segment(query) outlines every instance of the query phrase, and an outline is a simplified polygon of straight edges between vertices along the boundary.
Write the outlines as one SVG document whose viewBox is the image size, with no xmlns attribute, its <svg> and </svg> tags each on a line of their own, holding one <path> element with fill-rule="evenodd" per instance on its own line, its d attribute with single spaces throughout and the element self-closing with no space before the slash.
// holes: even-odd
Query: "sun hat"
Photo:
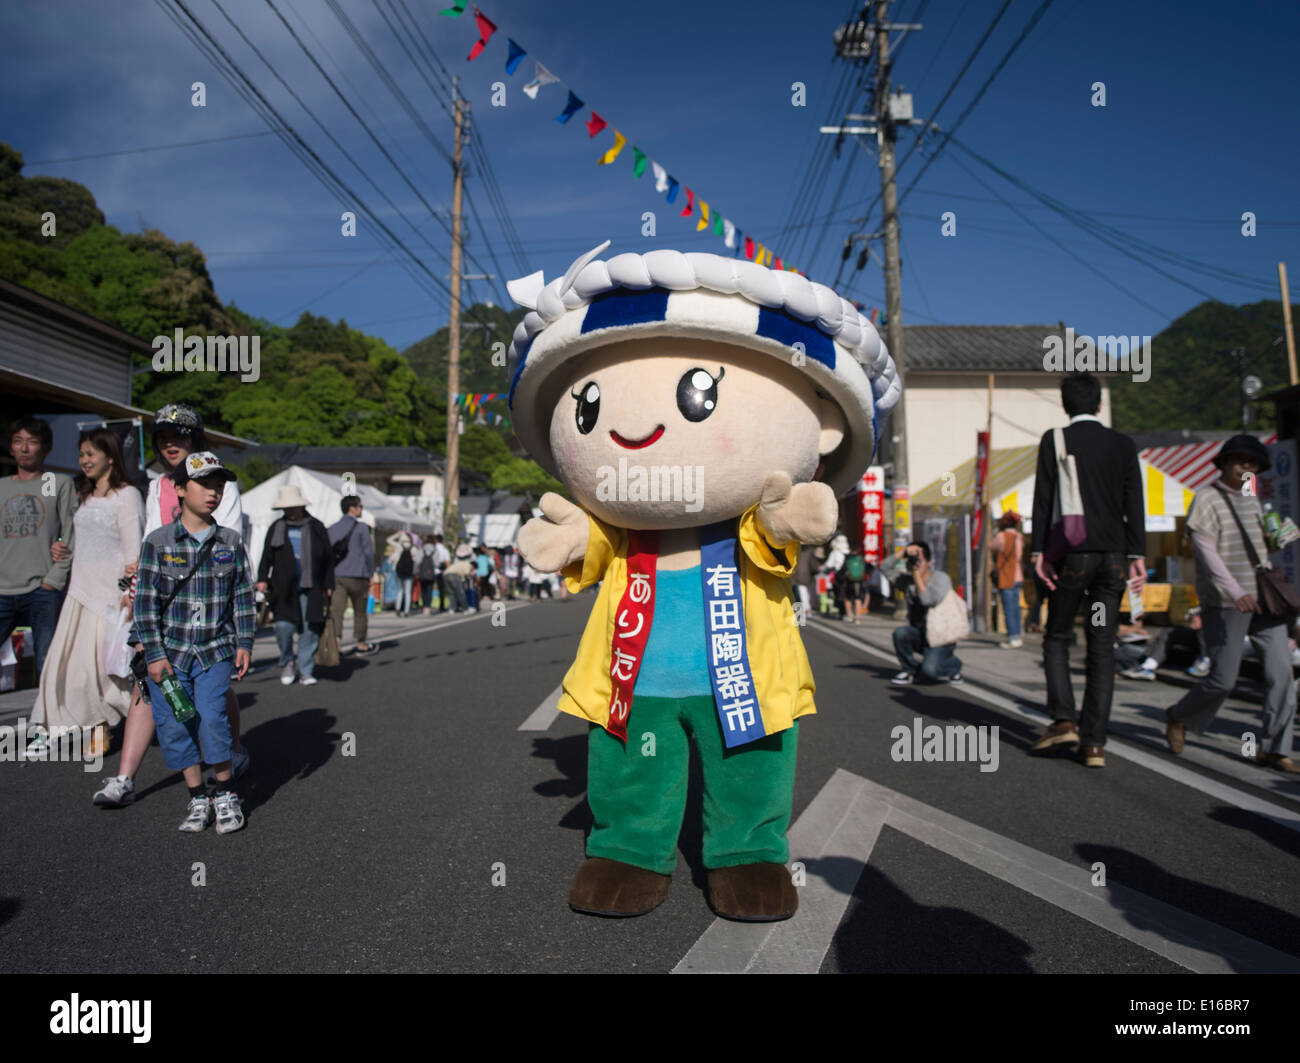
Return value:
<svg viewBox="0 0 1300 1063">
<path fill-rule="evenodd" d="M 455 556 L 456 560 L 468 559 L 472 558 L 473 552 L 470 546 L 466 543 L 461 543 L 456 547 Z"/>
<path fill-rule="evenodd" d="M 595 258 L 611 244 L 607 241 L 575 260 L 563 277 L 545 283 L 542 271 L 506 284 L 512 299 L 530 309 L 515 330 L 509 350 L 509 401 L 516 435 L 539 464 L 553 475 L 559 475 L 549 443 L 550 412 L 541 408 L 545 381 L 558 367 L 590 349 L 627 339 L 666 336 L 719 341 L 777 358 L 789 366 L 796 351 L 805 355 L 799 368 L 844 412 L 847 436 L 825 460 L 824 478 L 840 496 L 854 487 L 874 455 L 880 429 L 899 400 L 902 381 L 875 326 L 852 305 L 829 288 L 790 271 L 770 269 L 750 261 L 711 254 L 665 250 L 617 255 L 607 261 Z"/>
<path fill-rule="evenodd" d="M 296 485 L 286 483 L 278 488 L 275 502 L 271 508 L 275 509 L 304 508 L 309 506 L 309 502 L 305 499 Z"/>
<path fill-rule="evenodd" d="M 1267 449 L 1255 436 L 1243 433 L 1233 436 L 1226 441 L 1214 459 L 1214 464 L 1222 468 L 1229 456 L 1234 455 L 1246 456 L 1255 459 L 1259 464 L 1259 472 L 1267 471 L 1272 465 Z"/>
</svg>

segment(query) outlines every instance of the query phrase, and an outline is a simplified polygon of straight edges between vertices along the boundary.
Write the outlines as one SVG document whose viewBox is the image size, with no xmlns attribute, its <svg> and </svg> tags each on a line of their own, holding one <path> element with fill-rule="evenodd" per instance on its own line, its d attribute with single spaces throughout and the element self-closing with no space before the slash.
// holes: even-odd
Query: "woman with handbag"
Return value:
<svg viewBox="0 0 1300 1063">
<path fill-rule="evenodd" d="M 74 551 L 66 599 L 48 652 L 30 721 L 52 737 L 72 728 L 93 731 L 82 755 L 92 759 L 108 752 L 108 728 L 122 720 L 130 706 L 132 685 L 127 647 L 126 596 L 119 581 L 125 581 L 138 558 L 144 523 L 144 508 L 140 493 L 126 482 L 122 452 L 116 434 L 102 426 L 82 433 L 79 446 L 78 506 L 74 520 Z M 46 741 L 27 744 L 28 758 L 39 759 L 45 755 Z"/>
<path fill-rule="evenodd" d="M 1300 767 L 1290 758 L 1295 710 L 1295 690 L 1286 624 L 1294 615 L 1295 593 L 1266 562 L 1270 547 L 1254 477 L 1272 465 L 1266 449 L 1255 437 L 1244 434 L 1228 439 L 1214 461 L 1221 471 L 1220 480 L 1196 492 L 1186 521 L 1196 554 L 1196 590 L 1201 602 L 1206 649 L 1212 661 L 1211 672 L 1167 711 L 1166 738 L 1173 753 L 1183 752 L 1186 728 L 1200 735 L 1210 723 L 1235 685 L 1247 636 L 1253 644 L 1264 674 L 1264 731 L 1255 760 L 1262 766 L 1290 773 L 1300 773 Z"/>
</svg>

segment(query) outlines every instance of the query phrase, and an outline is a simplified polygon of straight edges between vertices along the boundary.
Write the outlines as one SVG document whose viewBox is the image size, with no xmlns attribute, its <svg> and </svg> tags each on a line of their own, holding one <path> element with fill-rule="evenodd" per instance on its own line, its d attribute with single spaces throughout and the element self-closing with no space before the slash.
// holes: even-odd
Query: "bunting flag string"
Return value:
<svg viewBox="0 0 1300 1063">
<path fill-rule="evenodd" d="M 498 28 L 475 6 L 474 15 L 480 34 L 480 38 L 469 52 L 468 61 L 472 61 L 480 55 L 486 47 L 488 41 Z"/>
<path fill-rule="evenodd" d="M 707 232 L 721 239 L 737 258 L 743 252 L 746 258 L 774 269 L 799 272 L 768 248 L 744 234 L 718 210 L 700 199 L 696 232 Z M 665 196 L 665 203 L 674 204 L 680 187 L 686 190 L 686 202 L 679 216 L 685 218 L 695 215 L 695 193 L 690 187 L 682 185 L 639 147 L 633 146 L 633 177 L 638 179 L 644 176 L 648 168 L 653 171 L 655 192 Z M 479 36 L 466 61 L 472 61 L 482 54 L 499 27 L 475 5 L 473 11 Z M 537 101 L 540 90 L 549 84 L 562 84 L 562 80 L 534 59 L 534 75 L 523 87 L 524 94 Z M 627 144 L 627 137 L 616 128 L 612 128 L 614 144 L 597 159 L 597 165 L 610 165 L 617 159 Z M 506 73 L 513 76 L 528 52 L 512 38 L 507 38 L 508 54 L 505 65 Z M 574 114 L 584 107 L 584 102 L 569 88 L 566 105 L 554 121 L 566 126 Z M 590 140 L 610 127 L 608 121 L 592 108 L 586 124 Z M 459 17 L 465 13 L 467 0 L 451 0 L 451 5 L 438 12 L 442 16 Z M 490 397 L 470 396 L 477 406 Z"/>
</svg>

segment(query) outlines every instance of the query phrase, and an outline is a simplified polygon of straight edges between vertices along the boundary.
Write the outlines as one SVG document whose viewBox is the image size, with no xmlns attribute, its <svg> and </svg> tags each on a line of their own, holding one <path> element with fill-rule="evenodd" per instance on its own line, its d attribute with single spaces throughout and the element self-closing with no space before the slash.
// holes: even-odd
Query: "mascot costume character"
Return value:
<svg viewBox="0 0 1300 1063">
<path fill-rule="evenodd" d="M 880 427 L 900 397 L 901 381 L 876 329 L 849 302 L 801 275 L 723 256 L 662 250 L 597 260 L 609 241 L 575 261 L 564 277 L 545 284 L 541 272 L 509 283 L 510 295 L 528 310 L 509 347 L 510 401 L 516 434 L 539 464 L 563 482 L 577 504 L 549 492 L 519 535 L 519 551 L 537 571 L 562 573 L 571 592 L 601 584 L 558 708 L 589 721 L 588 798 L 594 822 L 568 898 L 575 911 L 608 916 L 644 915 L 667 897 L 686 800 L 691 740 L 697 748 L 703 779 L 703 855 L 712 909 L 721 917 L 750 921 L 785 920 L 797 910 L 786 833 L 792 807 L 798 720 L 814 712 L 814 683 L 792 602 L 791 578 L 802 545 L 826 542 L 838 524 L 837 496 L 849 492 L 870 463 Z"/>
</svg>

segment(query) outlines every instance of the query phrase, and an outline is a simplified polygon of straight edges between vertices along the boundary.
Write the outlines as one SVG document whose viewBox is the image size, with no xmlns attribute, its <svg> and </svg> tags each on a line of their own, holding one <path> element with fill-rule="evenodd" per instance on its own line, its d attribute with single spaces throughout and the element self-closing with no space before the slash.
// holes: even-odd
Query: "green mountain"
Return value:
<svg viewBox="0 0 1300 1063">
<path fill-rule="evenodd" d="M 133 404 L 154 409 L 172 400 L 192 403 L 211 427 L 263 442 L 295 442 L 307 445 L 413 445 L 444 454 L 446 426 L 446 328 L 410 348 L 410 361 L 386 343 L 338 321 L 305 313 L 288 329 L 220 301 L 200 249 L 191 242 L 177 244 L 156 229 L 135 235 L 107 225 L 90 190 L 75 182 L 49 177 L 22 177 L 22 154 L 0 142 L 0 275 L 146 339 L 183 329 L 186 335 L 257 336 L 260 343 L 260 378 L 244 382 L 236 372 L 148 372 L 136 377 Z M 495 488 L 559 487 L 533 463 L 509 453 L 509 427 L 472 425 L 462 438 L 463 466 L 485 475 Z M 491 366 L 491 337 L 474 325 L 476 317 L 496 327 L 506 344 L 517 318 L 495 307 L 476 305 L 466 311 L 463 390 L 504 391 L 505 368 Z M 54 235 L 42 234 L 46 212 L 54 213 Z M 153 370 L 149 357 L 136 355 L 136 368 Z M 250 480 L 265 478 L 270 469 L 250 470 Z"/>
<path fill-rule="evenodd" d="M 1110 376 L 1112 423 L 1117 430 L 1131 432 L 1170 429 L 1241 429 L 1242 402 L 1241 379 L 1247 375 L 1259 376 L 1265 393 L 1290 383 L 1280 299 L 1233 307 L 1222 302 L 1205 301 L 1178 318 L 1152 340 L 1150 380 L 1135 383 L 1128 374 Z M 1252 427 L 1270 427 L 1275 423 L 1271 402 L 1257 405 Z"/>
</svg>

